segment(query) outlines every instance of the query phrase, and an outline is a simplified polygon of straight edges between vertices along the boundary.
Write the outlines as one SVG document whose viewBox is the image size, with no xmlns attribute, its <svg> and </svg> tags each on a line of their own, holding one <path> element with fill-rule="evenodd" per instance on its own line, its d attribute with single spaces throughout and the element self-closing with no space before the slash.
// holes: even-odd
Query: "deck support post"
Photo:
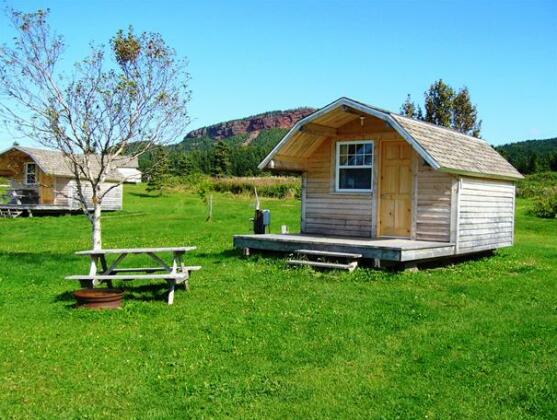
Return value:
<svg viewBox="0 0 557 420">
<path fill-rule="evenodd" d="M 409 273 L 415 273 L 419 272 L 419 269 L 416 262 L 412 261 L 403 264 L 403 271 Z"/>
<path fill-rule="evenodd" d="M 247 247 L 242 249 L 243 256 L 248 257 L 250 256 L 250 248 Z"/>
<path fill-rule="evenodd" d="M 374 258 L 373 261 L 373 267 L 377 269 L 381 268 L 381 260 L 377 258 Z"/>
</svg>

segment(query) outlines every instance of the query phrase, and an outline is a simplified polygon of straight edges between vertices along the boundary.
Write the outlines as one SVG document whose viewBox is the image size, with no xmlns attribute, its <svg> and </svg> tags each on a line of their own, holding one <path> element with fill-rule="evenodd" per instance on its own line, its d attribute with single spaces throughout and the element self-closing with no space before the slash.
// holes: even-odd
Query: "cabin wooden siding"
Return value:
<svg viewBox="0 0 557 420">
<path fill-rule="evenodd" d="M 466 253 L 499 248 L 513 245 L 514 229 L 515 187 L 512 181 L 503 181 L 461 177 L 459 183 L 457 253 Z"/>
<path fill-rule="evenodd" d="M 418 161 L 416 173 L 416 190 L 415 210 L 416 214 L 415 239 L 420 240 L 429 241 L 450 242 L 452 201 L 453 196 L 452 191 L 455 179 L 452 175 L 435 171 L 428 165 L 421 158 L 417 157 Z"/>
<path fill-rule="evenodd" d="M 59 206 L 63 206 L 74 209 L 80 208 L 77 199 L 77 188 L 76 181 L 70 178 L 56 177 L 56 198 L 54 204 Z M 122 207 L 122 197 L 123 187 L 122 185 L 118 185 L 107 194 L 103 200 L 102 207 L 103 210 L 120 210 Z M 88 206 L 92 207 L 93 205 L 91 200 L 92 196 L 92 190 L 90 185 L 82 184 L 84 195 L 88 203 Z M 102 192 L 114 185 L 115 184 L 106 182 L 101 186 Z"/>
<path fill-rule="evenodd" d="M 114 188 L 105 196 L 103 200 L 102 207 L 105 210 L 118 210 L 122 209 L 123 205 L 123 186 L 120 184 Z M 114 183 L 104 183 L 101 189 L 103 190 L 110 187 L 114 185 Z"/>
<path fill-rule="evenodd" d="M 73 189 L 74 184 L 71 183 L 75 182 L 70 178 L 56 177 L 55 182 L 55 187 L 56 195 L 54 203 L 56 205 L 71 208 L 78 207 L 73 205 Z"/>
<path fill-rule="evenodd" d="M 304 185 L 302 213 L 302 233 L 346 236 L 368 238 L 372 237 L 372 193 L 343 193 L 335 191 L 335 156 L 336 140 L 329 139 L 321 144 L 307 161 L 304 179 Z"/>
<path fill-rule="evenodd" d="M 29 162 L 33 162 L 28 155 L 22 152 L 14 150 L 1 156 L 0 157 L 0 176 L 8 177 L 13 183 L 18 185 L 23 184 L 24 171 L 24 167 L 25 163 Z"/>
<path fill-rule="evenodd" d="M 37 183 L 33 185 L 29 185 L 25 183 L 25 163 L 35 163 L 31 157 L 20 151 L 14 150 L 9 153 L 7 153 L 0 157 L 0 168 L 3 168 L 0 172 L 3 176 L 9 177 L 10 181 L 10 187 L 14 189 L 36 190 L 39 196 L 39 204 L 53 204 L 54 198 L 53 186 L 54 184 L 54 178 L 44 173 L 38 165 L 36 167 L 36 179 Z"/>
</svg>

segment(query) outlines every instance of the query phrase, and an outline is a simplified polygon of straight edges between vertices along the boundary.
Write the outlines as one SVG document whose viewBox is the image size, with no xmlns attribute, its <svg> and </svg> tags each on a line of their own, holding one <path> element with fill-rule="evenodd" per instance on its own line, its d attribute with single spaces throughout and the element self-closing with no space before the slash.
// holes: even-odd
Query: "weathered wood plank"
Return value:
<svg viewBox="0 0 557 420">
<path fill-rule="evenodd" d="M 295 253 L 303 255 L 308 255 L 328 257 L 341 258 L 350 258 L 357 259 L 362 257 L 362 254 L 348 253 L 341 252 L 323 251 L 316 250 L 300 249 L 296 249 Z"/>
<path fill-rule="evenodd" d="M 198 248 L 195 246 L 184 246 L 180 247 L 141 248 L 117 249 L 111 249 L 91 250 L 79 251 L 74 254 L 78 255 L 96 255 L 119 254 L 142 254 L 152 252 L 187 252 L 192 251 Z"/>
<path fill-rule="evenodd" d="M 104 275 L 100 274 L 96 275 L 73 275 L 65 277 L 65 279 L 70 280 L 102 280 L 100 281 L 109 280 L 155 280 L 159 279 L 163 280 L 168 279 L 174 279 L 178 280 L 183 279 L 187 277 L 187 273 L 165 273 L 163 274 L 122 274 Z"/>
<path fill-rule="evenodd" d="M 340 269 L 347 270 L 352 273 L 357 266 L 357 262 L 353 262 L 346 264 L 335 263 L 303 260 L 290 259 L 286 262 L 290 265 L 304 266 L 308 266 L 320 268 L 335 269 Z"/>
</svg>

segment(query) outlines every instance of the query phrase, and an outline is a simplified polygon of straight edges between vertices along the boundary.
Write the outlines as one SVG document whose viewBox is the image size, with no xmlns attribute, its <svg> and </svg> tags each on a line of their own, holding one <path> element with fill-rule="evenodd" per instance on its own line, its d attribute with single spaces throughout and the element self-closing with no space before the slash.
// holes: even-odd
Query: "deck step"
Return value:
<svg viewBox="0 0 557 420">
<path fill-rule="evenodd" d="M 343 264 L 335 263 L 314 261 L 304 260 L 297 260 L 291 259 L 286 262 L 290 265 L 303 266 L 308 266 L 320 268 L 336 269 L 340 269 L 347 270 L 350 272 L 354 271 L 357 267 L 358 263 L 356 262 L 352 262 L 347 264 Z"/>
<path fill-rule="evenodd" d="M 357 259 L 362 258 L 362 254 L 349 253 L 339 252 L 323 251 L 304 249 L 300 249 L 293 251 L 297 254 L 302 255 L 309 255 L 321 257 L 340 258 L 344 258 Z"/>
</svg>

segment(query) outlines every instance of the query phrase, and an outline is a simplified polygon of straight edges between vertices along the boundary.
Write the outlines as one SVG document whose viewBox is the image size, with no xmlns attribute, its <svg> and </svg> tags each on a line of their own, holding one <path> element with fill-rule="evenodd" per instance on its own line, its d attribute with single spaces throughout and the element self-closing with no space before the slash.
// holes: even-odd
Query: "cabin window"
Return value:
<svg viewBox="0 0 557 420">
<path fill-rule="evenodd" d="M 26 163 L 25 166 L 25 184 L 28 185 L 36 185 L 37 182 L 36 165 L 35 163 Z"/>
<path fill-rule="evenodd" d="M 346 142 L 338 142 L 336 145 L 336 191 L 343 192 L 372 192 L 373 141 L 348 141 Z"/>
</svg>

